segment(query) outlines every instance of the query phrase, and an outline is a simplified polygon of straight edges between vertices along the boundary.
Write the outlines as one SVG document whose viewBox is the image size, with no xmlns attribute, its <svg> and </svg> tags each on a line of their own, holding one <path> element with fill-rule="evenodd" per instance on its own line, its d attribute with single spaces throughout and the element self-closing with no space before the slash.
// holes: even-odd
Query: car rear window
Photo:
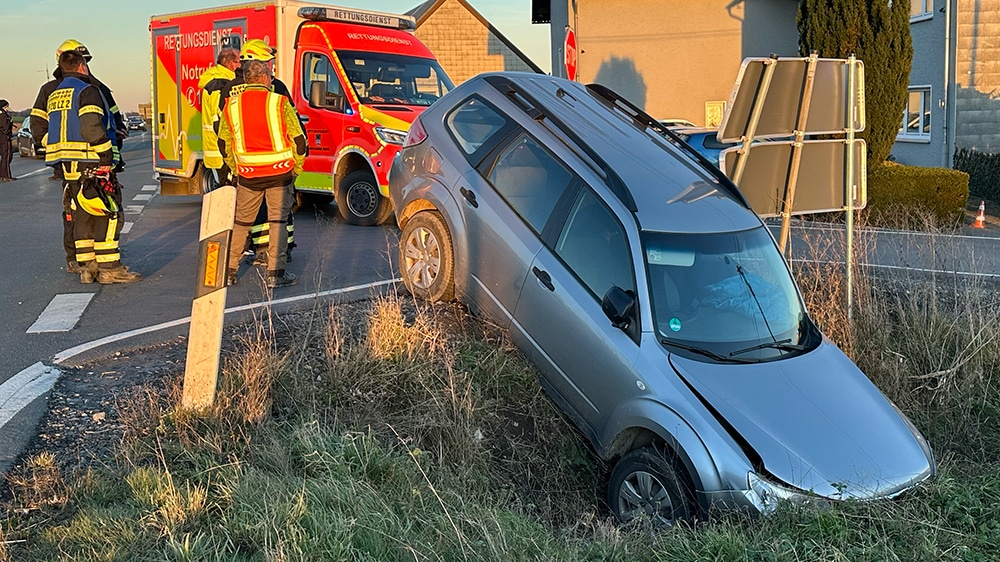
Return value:
<svg viewBox="0 0 1000 562">
<path fill-rule="evenodd" d="M 466 154 L 471 155 L 475 153 L 509 123 L 506 117 L 479 98 L 473 97 L 459 106 L 446 117 L 446 124 L 456 142 Z"/>
</svg>

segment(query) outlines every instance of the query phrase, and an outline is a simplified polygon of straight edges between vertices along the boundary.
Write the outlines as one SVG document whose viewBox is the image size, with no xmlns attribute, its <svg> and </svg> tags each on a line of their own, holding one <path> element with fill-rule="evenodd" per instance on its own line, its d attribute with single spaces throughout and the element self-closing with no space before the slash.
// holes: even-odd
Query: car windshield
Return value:
<svg viewBox="0 0 1000 562">
<path fill-rule="evenodd" d="M 764 226 L 746 231 L 703 234 L 680 234 L 644 231 L 642 235 L 651 290 L 652 309 L 659 339 L 666 345 L 675 342 L 674 348 L 695 348 L 702 359 L 710 352 L 718 358 L 743 361 L 776 358 L 785 353 L 811 348 L 818 343 L 786 264 Z"/>
<path fill-rule="evenodd" d="M 393 105 L 429 105 L 454 87 L 451 81 L 435 60 L 394 54 L 347 51 L 339 51 L 337 54 L 360 102 L 368 104 Z"/>
</svg>

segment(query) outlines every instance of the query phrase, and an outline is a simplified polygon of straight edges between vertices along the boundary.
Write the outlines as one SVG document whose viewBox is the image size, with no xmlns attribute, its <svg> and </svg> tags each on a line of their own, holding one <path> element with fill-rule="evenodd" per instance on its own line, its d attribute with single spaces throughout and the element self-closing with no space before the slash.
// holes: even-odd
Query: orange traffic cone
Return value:
<svg viewBox="0 0 1000 562">
<path fill-rule="evenodd" d="M 973 224 L 973 227 L 978 228 L 985 228 L 985 204 L 982 200 L 978 210 L 978 214 Z"/>
</svg>

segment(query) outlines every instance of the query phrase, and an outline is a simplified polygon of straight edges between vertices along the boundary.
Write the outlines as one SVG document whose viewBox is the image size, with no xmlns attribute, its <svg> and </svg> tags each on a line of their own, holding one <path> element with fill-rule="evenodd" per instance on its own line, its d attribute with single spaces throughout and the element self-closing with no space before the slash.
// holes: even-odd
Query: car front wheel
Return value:
<svg viewBox="0 0 1000 562">
<path fill-rule="evenodd" d="M 435 212 L 425 211 L 413 216 L 406 224 L 402 231 L 400 246 L 400 264 L 404 284 L 410 293 L 414 296 L 432 301 L 448 301 L 454 297 L 454 267 L 452 242 L 450 233 L 441 215 Z"/>
<path fill-rule="evenodd" d="M 371 226 L 381 224 L 386 221 L 391 214 L 392 210 L 389 200 L 381 195 L 377 182 L 370 172 L 363 170 L 357 170 L 347 175 L 341 182 L 336 194 L 337 206 L 342 217 L 351 224 L 363 226 Z"/>
<path fill-rule="evenodd" d="M 693 491 L 684 471 L 675 458 L 652 446 L 631 451 L 620 459 L 612 472 L 608 488 L 608 503 L 618 520 L 623 523 L 646 521 L 657 527 L 671 526 L 677 521 L 691 518 L 695 513 Z"/>
</svg>

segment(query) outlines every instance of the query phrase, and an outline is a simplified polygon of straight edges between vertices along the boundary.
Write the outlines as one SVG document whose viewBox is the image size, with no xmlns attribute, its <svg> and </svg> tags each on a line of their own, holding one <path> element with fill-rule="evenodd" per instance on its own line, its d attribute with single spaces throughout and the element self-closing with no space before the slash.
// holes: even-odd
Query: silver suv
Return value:
<svg viewBox="0 0 1000 562">
<path fill-rule="evenodd" d="M 390 196 L 401 228 L 400 261 L 405 285 L 413 295 L 432 300 L 458 299 L 508 329 L 513 342 L 540 369 L 543 387 L 589 439 L 600 457 L 616 463 L 608 484 L 608 505 L 621 521 L 643 518 L 666 524 L 722 507 L 767 512 L 780 500 L 874 498 L 897 495 L 935 474 L 932 450 L 914 426 L 810 320 L 793 279 L 769 231 L 729 180 L 659 123 L 609 89 L 535 74 L 496 73 L 477 76 L 448 93 L 416 119 L 390 172 Z"/>
</svg>

